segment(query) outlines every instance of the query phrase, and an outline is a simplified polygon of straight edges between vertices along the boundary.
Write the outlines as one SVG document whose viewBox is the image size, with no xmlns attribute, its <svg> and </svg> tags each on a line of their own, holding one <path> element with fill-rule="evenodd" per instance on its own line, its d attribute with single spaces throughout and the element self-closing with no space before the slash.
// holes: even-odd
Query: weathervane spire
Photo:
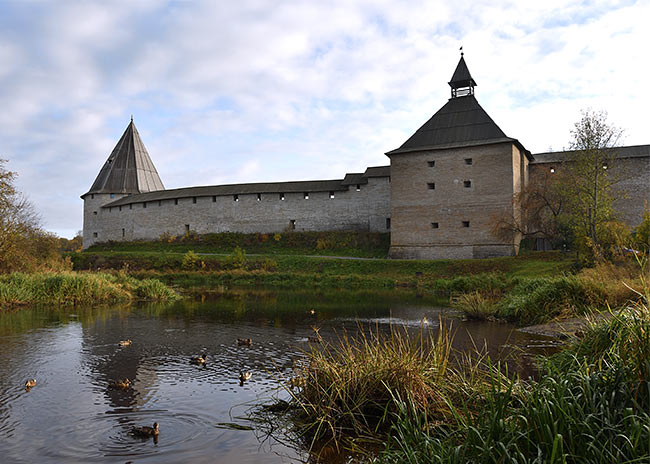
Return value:
<svg viewBox="0 0 650 464">
<path fill-rule="evenodd" d="M 464 56 L 463 48 L 462 44 L 460 48 L 461 56 L 461 57 Z"/>
</svg>

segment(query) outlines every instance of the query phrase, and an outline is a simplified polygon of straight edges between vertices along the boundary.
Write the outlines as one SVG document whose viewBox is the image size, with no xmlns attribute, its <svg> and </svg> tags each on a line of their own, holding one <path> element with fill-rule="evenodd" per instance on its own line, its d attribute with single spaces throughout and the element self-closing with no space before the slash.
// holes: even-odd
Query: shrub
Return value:
<svg viewBox="0 0 650 464">
<path fill-rule="evenodd" d="M 191 250 L 184 254 L 181 265 L 182 269 L 189 270 L 194 270 L 205 267 L 204 263 L 198 255 Z"/>
<path fill-rule="evenodd" d="M 227 256 L 224 260 L 224 267 L 231 269 L 241 269 L 245 266 L 246 262 L 246 255 L 244 250 L 238 246 L 237 246 L 230 255 Z"/>
</svg>

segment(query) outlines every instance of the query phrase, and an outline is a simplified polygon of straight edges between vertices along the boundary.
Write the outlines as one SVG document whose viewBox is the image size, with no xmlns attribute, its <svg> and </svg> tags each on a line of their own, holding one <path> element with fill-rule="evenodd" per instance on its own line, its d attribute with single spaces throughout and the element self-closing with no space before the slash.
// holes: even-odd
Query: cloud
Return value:
<svg viewBox="0 0 650 464">
<path fill-rule="evenodd" d="M 106 1 L 0 2 L 0 153 L 20 175 L 19 184 L 42 214 L 46 227 L 63 234 L 81 228 L 81 200 L 132 115 L 167 188 L 204 184 L 342 177 L 346 172 L 362 172 L 366 166 L 389 163 L 383 153 L 399 146 L 449 98 L 448 82 L 463 44 L 469 68 L 478 83 L 477 98 L 501 128 L 534 152 L 566 147 L 572 125 L 584 107 L 608 109 L 611 121 L 626 129 L 628 143 L 648 143 L 644 110 L 650 105 L 644 86 L 649 72 L 644 44 L 650 43 L 650 29 L 646 27 L 650 4 L 642 1 L 560 1 L 532 2 L 463 0 L 457 2 L 380 0 L 270 3 L 256 0 L 234 2 L 150 0 L 144 1 Z"/>
</svg>

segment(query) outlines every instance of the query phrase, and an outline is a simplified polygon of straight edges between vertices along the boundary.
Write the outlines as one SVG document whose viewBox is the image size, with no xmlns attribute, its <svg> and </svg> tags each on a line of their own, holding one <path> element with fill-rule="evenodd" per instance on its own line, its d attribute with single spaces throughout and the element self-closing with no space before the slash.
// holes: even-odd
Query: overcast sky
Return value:
<svg viewBox="0 0 650 464">
<path fill-rule="evenodd" d="M 18 185 L 40 212 L 46 229 L 69 238 L 82 227 L 82 202 L 78 196 L 86 193 L 132 116 L 166 188 L 244 182 L 342 178 L 346 172 L 363 172 L 367 166 L 389 164 L 384 153 L 398 147 L 448 100 L 450 80 L 463 45 L 468 66 L 475 80 L 478 101 L 507 135 L 518 139 L 533 153 L 568 147 L 570 132 L 582 109 L 607 110 L 611 123 L 625 130 L 625 145 L 650 144 L 649 90 L 650 1 L 398 1 L 394 0 L 232 1 L 173 1 L 151 0 L 79 1 L 0 0 L 0 157 L 9 160 L 8 168 L 19 173 Z"/>
</svg>

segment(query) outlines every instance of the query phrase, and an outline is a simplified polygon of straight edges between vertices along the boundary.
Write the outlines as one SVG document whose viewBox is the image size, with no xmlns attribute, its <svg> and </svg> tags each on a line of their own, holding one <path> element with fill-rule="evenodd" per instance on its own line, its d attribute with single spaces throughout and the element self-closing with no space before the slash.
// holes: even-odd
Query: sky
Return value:
<svg viewBox="0 0 650 464">
<path fill-rule="evenodd" d="M 361 0 L 275 1 L 268 0 L 206 1 L 121 0 L 79 1 L 0 0 L 0 158 L 9 160 L 7 168 L 18 173 L 17 185 L 39 212 L 45 229 L 69 238 L 82 228 L 82 199 L 132 117 L 166 188 L 248 182 L 343 178 L 347 172 L 362 172 L 369 166 L 390 164 L 384 153 L 398 147 L 451 97 L 448 84 L 463 48 L 468 67 L 476 83 L 476 98 L 508 137 L 517 138 L 531 153 L 565 149 L 582 110 L 606 110 L 611 124 L 624 130 L 624 145 L 650 144 L 648 91 L 650 28 L 650 1 L 518 1 L 464 0 L 444 1 Z"/>
</svg>

